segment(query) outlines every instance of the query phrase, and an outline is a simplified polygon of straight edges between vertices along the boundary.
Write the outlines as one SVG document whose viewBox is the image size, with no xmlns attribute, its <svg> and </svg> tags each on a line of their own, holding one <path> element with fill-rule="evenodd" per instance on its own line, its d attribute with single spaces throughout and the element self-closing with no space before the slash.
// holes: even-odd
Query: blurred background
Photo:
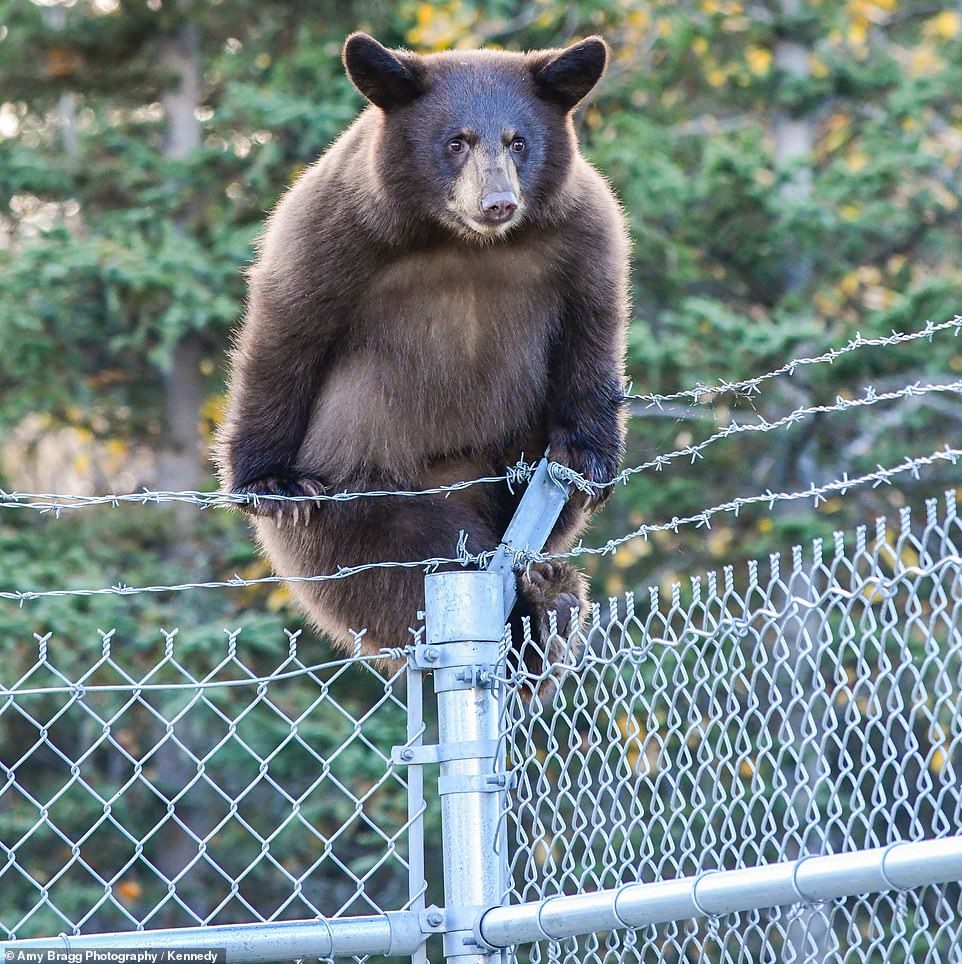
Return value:
<svg viewBox="0 0 962 964">
<path fill-rule="evenodd" d="M 225 353 L 245 299 L 243 273 L 266 211 L 362 107 L 340 66 L 340 47 L 347 32 L 364 28 L 385 43 L 425 51 L 482 45 L 521 49 L 561 45 L 602 32 L 614 51 L 608 76 L 576 118 L 586 155 L 608 176 L 624 203 L 632 232 L 634 311 L 629 353 L 634 392 L 666 392 L 752 375 L 833 345 L 946 320 L 962 309 L 962 102 L 962 4 L 886 0 L 638 2 L 308 2 L 304 0 L 0 0 L 0 488 L 10 491 L 81 493 L 215 488 L 208 447 L 224 399 Z M 933 395 L 802 422 L 785 432 L 739 436 L 708 449 L 705 460 L 641 474 L 620 488 L 586 540 L 592 543 L 743 495 L 809 486 L 958 443 L 962 409 L 951 395 Z M 70 511 L 60 518 L 0 509 L 0 588 L 29 589 L 164 584 L 268 575 L 239 513 L 128 507 Z M 13 677 L 36 659 L 35 634 L 52 633 L 50 647 L 79 666 L 102 646 L 97 630 L 115 630 L 131 658 L 152 666 L 162 642 L 158 627 L 177 628 L 184 653 L 223 651 L 223 627 L 238 629 L 252 665 L 274 666 L 300 623 L 283 586 L 0 604 L 0 657 Z M 630 542 L 613 555 L 589 560 L 595 597 L 670 584 L 691 574 L 741 562 L 896 511 L 954 485 L 955 473 L 936 468 L 902 482 L 784 511 L 744 511 L 699 528 Z M 756 400 L 706 396 L 700 404 L 634 409 L 627 465 L 637 464 L 732 424 L 916 381 L 953 382 L 962 370 L 962 342 L 948 334 L 893 349 L 868 349 L 772 385 Z M 307 632 L 300 643 L 313 661 L 329 651 Z M 14 827 L 22 801 L 7 799 L 0 826 Z"/>
</svg>

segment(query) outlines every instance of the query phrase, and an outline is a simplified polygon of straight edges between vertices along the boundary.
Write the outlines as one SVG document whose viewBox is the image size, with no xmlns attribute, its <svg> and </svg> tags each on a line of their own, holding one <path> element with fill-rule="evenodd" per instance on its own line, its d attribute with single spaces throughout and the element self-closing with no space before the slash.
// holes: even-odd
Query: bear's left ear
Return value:
<svg viewBox="0 0 962 964">
<path fill-rule="evenodd" d="M 530 64 L 532 75 L 539 94 L 543 99 L 559 104 L 567 110 L 574 108 L 599 81 L 606 67 L 608 50 L 605 42 L 600 36 L 592 36 L 559 52 L 551 51 L 540 52 L 532 56 Z"/>
<path fill-rule="evenodd" d="M 374 104 L 386 111 L 408 103 L 424 91 L 423 79 L 417 55 L 400 53 L 389 50 L 372 37 L 362 32 L 355 32 L 347 38 L 343 51 L 343 61 L 347 75 L 359 92 Z"/>
</svg>

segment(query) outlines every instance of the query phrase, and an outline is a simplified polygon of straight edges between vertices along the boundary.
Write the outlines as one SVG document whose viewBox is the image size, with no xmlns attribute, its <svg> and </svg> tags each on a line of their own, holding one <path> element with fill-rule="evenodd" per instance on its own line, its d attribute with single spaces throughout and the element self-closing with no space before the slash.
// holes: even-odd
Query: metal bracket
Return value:
<svg viewBox="0 0 962 964">
<path fill-rule="evenodd" d="M 462 793 L 494 793 L 512 789 L 516 786 L 517 780 L 516 770 L 493 773 L 464 775 L 466 774 L 445 775 L 439 776 L 438 787 L 439 796 Z"/>
<path fill-rule="evenodd" d="M 488 944 L 480 933 L 477 923 L 480 917 L 488 908 L 481 906 L 467 906 L 455 909 L 450 909 L 431 905 L 418 914 L 422 934 L 444 934 L 446 953 L 450 954 L 462 950 L 469 953 L 479 951 L 484 954 L 499 953 L 500 949 Z"/>
<path fill-rule="evenodd" d="M 444 933 L 448 929 L 446 923 L 446 915 L 444 909 L 434 905 L 430 905 L 419 913 L 419 920 L 422 932 L 427 934 L 436 933 Z"/>
<path fill-rule="evenodd" d="M 515 604 L 517 593 L 514 575 L 516 551 L 530 551 L 541 552 L 571 493 L 571 484 L 552 476 L 551 465 L 547 457 L 541 460 L 524 493 L 502 539 L 501 543 L 487 567 L 487 571 L 502 574 L 504 590 L 504 607 L 505 619 L 509 616 Z"/>
<path fill-rule="evenodd" d="M 437 764 L 454 760 L 485 758 L 492 759 L 496 757 L 501 742 L 494 740 L 481 740 L 449 743 L 441 745 L 396 746 L 392 748 L 391 759 L 395 765 L 418 765 Z"/>
<path fill-rule="evenodd" d="M 448 643 L 440 645 L 417 644 L 409 655 L 409 663 L 413 668 L 425 672 L 454 667 L 472 666 L 480 664 L 497 665 L 499 657 L 500 642 L 480 641 L 461 643 Z"/>
<path fill-rule="evenodd" d="M 434 678 L 434 688 L 436 693 L 450 692 L 457 690 L 467 690 L 482 689 L 497 691 L 500 679 L 496 666 L 485 664 L 480 665 L 471 664 L 463 666 L 446 668 L 435 673 Z"/>
</svg>

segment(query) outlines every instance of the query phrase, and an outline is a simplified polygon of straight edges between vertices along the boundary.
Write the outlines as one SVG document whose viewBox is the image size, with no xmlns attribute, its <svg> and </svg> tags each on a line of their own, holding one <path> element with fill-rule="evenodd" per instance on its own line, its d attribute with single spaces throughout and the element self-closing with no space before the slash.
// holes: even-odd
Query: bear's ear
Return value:
<svg viewBox="0 0 962 964">
<path fill-rule="evenodd" d="M 343 61 L 347 75 L 359 92 L 374 104 L 386 111 L 407 104 L 424 91 L 417 55 L 398 54 L 387 49 L 372 37 L 362 32 L 355 32 L 348 37 L 343 48 Z"/>
<path fill-rule="evenodd" d="M 593 36 L 560 51 L 544 51 L 533 54 L 530 62 L 531 70 L 539 96 L 570 110 L 597 84 L 604 72 L 607 61 L 607 45 L 601 37 Z"/>
</svg>

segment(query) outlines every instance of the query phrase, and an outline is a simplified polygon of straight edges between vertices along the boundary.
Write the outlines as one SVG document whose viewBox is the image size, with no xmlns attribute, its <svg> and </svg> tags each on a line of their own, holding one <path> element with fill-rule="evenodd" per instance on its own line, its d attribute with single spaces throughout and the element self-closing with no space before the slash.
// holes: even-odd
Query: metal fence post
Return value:
<svg viewBox="0 0 962 964">
<path fill-rule="evenodd" d="M 434 667 L 434 687 L 437 695 L 439 739 L 436 754 L 440 766 L 439 791 L 441 802 L 445 908 L 443 914 L 429 909 L 427 923 L 443 933 L 445 960 L 458 964 L 490 964 L 493 955 L 505 955 L 479 945 L 473 929 L 481 911 L 502 904 L 507 855 L 498 837 L 502 800 L 508 777 L 500 763 L 499 738 L 500 707 L 498 679 L 499 648 L 504 631 L 503 577 L 497 572 L 455 571 L 428 575 L 425 582 L 425 610 L 426 640 L 419 661 Z"/>
</svg>

